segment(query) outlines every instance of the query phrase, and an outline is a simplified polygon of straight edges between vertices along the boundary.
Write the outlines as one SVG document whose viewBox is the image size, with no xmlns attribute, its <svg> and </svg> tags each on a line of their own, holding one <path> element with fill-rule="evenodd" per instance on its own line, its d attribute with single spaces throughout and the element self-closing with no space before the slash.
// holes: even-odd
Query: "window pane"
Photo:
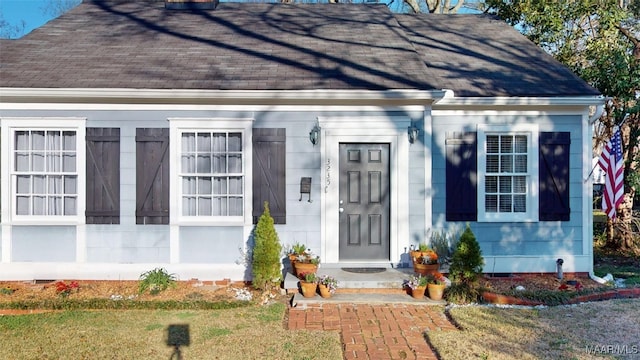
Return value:
<svg viewBox="0 0 640 360">
<path fill-rule="evenodd" d="M 233 155 L 229 155 L 228 162 L 229 167 L 228 170 L 229 173 L 241 173 L 242 171 L 242 156 L 238 154 L 231 154 Z"/>
<path fill-rule="evenodd" d="M 44 150 L 45 148 L 45 135 L 44 131 L 35 131 L 31 132 L 31 149 L 34 150 Z"/>
<path fill-rule="evenodd" d="M 211 198 L 199 198 L 198 211 L 198 215 L 205 216 L 211 216 L 211 204 L 212 206 Z"/>
<path fill-rule="evenodd" d="M 196 168 L 195 155 L 191 154 L 187 154 L 187 155 L 183 154 L 181 157 L 181 166 L 182 172 L 187 173 L 195 173 Z"/>
<path fill-rule="evenodd" d="M 498 178 L 495 176 L 488 176 L 486 177 L 485 186 L 485 192 L 490 193 L 497 193 L 498 191 Z"/>
<path fill-rule="evenodd" d="M 512 196 L 510 195 L 500 195 L 499 198 L 499 212 L 512 212 Z"/>
<path fill-rule="evenodd" d="M 16 131 L 14 135 L 15 143 L 15 149 L 18 150 L 29 150 L 29 132 L 27 131 Z"/>
<path fill-rule="evenodd" d="M 517 155 L 515 156 L 514 157 L 514 168 L 513 172 L 520 173 L 526 173 L 527 171 L 527 156 L 525 155 Z"/>
<path fill-rule="evenodd" d="M 513 192 L 516 193 L 525 194 L 527 189 L 526 178 L 525 176 L 515 176 L 513 179 L 513 185 L 514 187 Z"/>
<path fill-rule="evenodd" d="M 37 152 L 32 154 L 32 166 L 31 171 L 34 171 L 41 172 L 45 171 L 45 158 L 44 153 L 40 152 Z"/>
<path fill-rule="evenodd" d="M 16 187 L 16 193 L 19 194 L 30 194 L 31 192 L 31 177 L 29 176 L 17 176 Z"/>
<path fill-rule="evenodd" d="M 64 132 L 63 133 L 63 150 L 71 151 L 76 150 L 76 132 L 74 131 L 66 131 Z"/>
<path fill-rule="evenodd" d="M 497 207 L 497 202 L 498 196 L 496 195 L 488 195 L 484 198 L 486 198 L 485 205 L 485 211 L 488 212 L 497 212 L 498 206 Z"/>
<path fill-rule="evenodd" d="M 46 170 L 49 172 L 60 172 L 61 170 L 61 157 L 59 152 L 54 152 L 56 153 L 49 153 L 46 157 Z"/>
<path fill-rule="evenodd" d="M 213 178 L 209 177 L 198 178 L 198 194 L 212 194 L 212 179 Z"/>
<path fill-rule="evenodd" d="M 214 197 L 212 200 L 212 215 L 215 216 L 227 216 L 227 200 L 226 198 L 218 197 Z"/>
<path fill-rule="evenodd" d="M 499 192 L 503 194 L 512 192 L 512 181 L 511 177 L 501 176 L 499 179 Z"/>
<path fill-rule="evenodd" d="M 212 193 L 215 194 L 219 195 L 223 195 L 227 194 L 227 179 L 225 178 L 218 177 L 213 179 L 212 187 L 213 189 Z"/>
<path fill-rule="evenodd" d="M 38 194 L 44 194 L 46 190 L 46 180 L 44 176 L 33 176 L 33 193 Z"/>
<path fill-rule="evenodd" d="M 58 131 L 47 131 L 45 141 L 47 150 L 60 150 L 61 148 L 61 143 L 60 132 Z"/>
<path fill-rule="evenodd" d="M 227 173 L 226 156 L 225 154 L 219 155 L 221 154 L 216 154 L 218 155 L 213 155 L 213 163 L 212 172 L 215 173 Z"/>
<path fill-rule="evenodd" d="M 526 212 L 526 195 L 515 195 L 514 198 L 514 207 L 513 211 L 516 212 Z"/>
<path fill-rule="evenodd" d="M 500 152 L 503 153 L 512 153 L 513 151 L 513 141 L 512 136 L 508 135 L 506 135 L 500 137 Z"/>
<path fill-rule="evenodd" d="M 17 206 L 16 213 L 18 215 L 30 215 L 31 211 L 30 210 L 30 197 L 26 196 L 18 196 L 16 199 L 16 208 Z"/>
<path fill-rule="evenodd" d="M 230 199 L 229 197 L 229 215 L 232 216 L 239 216 L 243 215 L 242 212 L 242 207 L 243 205 L 242 198 L 235 197 L 231 197 Z"/>
<path fill-rule="evenodd" d="M 62 177 L 60 176 L 52 176 L 48 178 L 48 194 L 62 194 Z"/>
<path fill-rule="evenodd" d="M 512 172 L 513 170 L 513 156 L 511 155 L 501 155 L 500 158 L 500 172 Z"/>
<path fill-rule="evenodd" d="M 76 207 L 77 199 L 74 197 L 66 197 L 64 200 L 64 215 L 76 215 L 77 212 Z"/>
<path fill-rule="evenodd" d="M 49 197 L 48 200 L 48 215 L 59 215 L 63 214 L 63 209 L 62 204 L 63 206 L 62 198 L 60 197 Z"/>
<path fill-rule="evenodd" d="M 486 152 L 489 153 L 498 153 L 499 145 L 499 137 L 495 135 L 488 135 L 486 138 Z"/>
<path fill-rule="evenodd" d="M 77 177 L 73 176 L 66 176 L 64 179 L 64 193 L 66 194 L 70 194 L 74 195 L 77 194 Z"/>
<path fill-rule="evenodd" d="M 527 140 L 527 136 L 525 135 L 516 135 L 514 140 L 515 144 L 514 148 L 514 152 L 519 153 L 527 153 L 528 149 Z"/>
<path fill-rule="evenodd" d="M 186 216 L 195 216 L 196 214 L 196 199 L 193 197 L 183 197 L 182 208 L 183 206 L 183 215 Z"/>
<path fill-rule="evenodd" d="M 486 171 L 489 173 L 497 173 L 499 169 L 499 156 L 497 155 L 488 155 L 486 161 Z"/>
<path fill-rule="evenodd" d="M 199 154 L 197 158 L 197 173 L 211 173 L 211 155 L 207 154 Z"/>
<path fill-rule="evenodd" d="M 26 153 L 19 152 L 15 154 L 15 170 L 18 171 L 28 171 L 30 170 L 29 165 L 29 155 L 30 154 Z"/>
<path fill-rule="evenodd" d="M 34 196 L 33 199 L 33 215 L 45 215 L 45 197 L 39 196 Z"/>
<path fill-rule="evenodd" d="M 196 194 L 196 178 L 194 177 L 183 177 L 182 185 L 183 187 L 182 192 L 183 190 L 183 194 Z"/>
<path fill-rule="evenodd" d="M 230 177 L 229 180 L 229 194 L 242 194 L 242 178 L 240 177 Z"/>
<path fill-rule="evenodd" d="M 186 152 L 191 152 L 195 151 L 196 147 L 195 146 L 195 133 L 182 133 L 181 140 L 181 150 L 184 154 Z"/>
<path fill-rule="evenodd" d="M 216 152 L 225 152 L 227 151 L 226 146 L 226 134 L 224 133 L 214 133 L 213 136 L 213 151 Z"/>
<path fill-rule="evenodd" d="M 228 150 L 230 152 L 238 152 L 242 151 L 242 144 L 241 133 L 229 133 L 229 137 L 228 142 L 229 145 Z"/>
<path fill-rule="evenodd" d="M 68 153 L 63 155 L 63 166 L 62 171 L 67 172 L 75 172 L 76 170 L 76 157 L 75 153 Z"/>
<path fill-rule="evenodd" d="M 197 142 L 197 151 L 200 152 L 205 152 L 210 153 L 211 151 L 211 134 L 209 133 L 198 133 Z"/>
</svg>

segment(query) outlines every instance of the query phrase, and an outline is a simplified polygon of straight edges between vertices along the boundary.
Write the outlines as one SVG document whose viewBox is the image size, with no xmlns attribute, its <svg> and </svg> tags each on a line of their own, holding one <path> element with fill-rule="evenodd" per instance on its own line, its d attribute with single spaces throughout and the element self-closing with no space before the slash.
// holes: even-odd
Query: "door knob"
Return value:
<svg viewBox="0 0 640 360">
<path fill-rule="evenodd" d="M 344 212 L 344 208 L 340 207 L 339 210 L 340 213 Z"/>
</svg>

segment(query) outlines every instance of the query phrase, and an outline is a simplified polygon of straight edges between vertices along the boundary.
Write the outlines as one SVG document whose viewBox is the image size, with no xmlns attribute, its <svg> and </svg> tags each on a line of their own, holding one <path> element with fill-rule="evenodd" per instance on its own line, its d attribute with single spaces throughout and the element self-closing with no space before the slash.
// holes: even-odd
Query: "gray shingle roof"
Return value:
<svg viewBox="0 0 640 360">
<path fill-rule="evenodd" d="M 476 15 L 393 15 L 385 5 L 324 4 L 290 5 L 284 4 L 222 3 L 214 10 L 188 11 L 165 10 L 163 2 L 131 2 L 87 1 L 78 7 L 18 40 L 0 42 L 0 87 L 41 88 L 107 88 L 265 90 L 357 89 L 362 90 L 415 89 L 423 90 L 452 89 L 457 96 L 555 96 L 598 95 L 596 91 L 503 22 Z"/>
</svg>

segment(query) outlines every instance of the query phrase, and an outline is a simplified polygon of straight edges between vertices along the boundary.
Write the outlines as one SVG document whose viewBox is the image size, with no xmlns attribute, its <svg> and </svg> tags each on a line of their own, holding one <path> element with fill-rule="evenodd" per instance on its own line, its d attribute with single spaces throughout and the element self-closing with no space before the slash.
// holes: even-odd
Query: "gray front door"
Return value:
<svg viewBox="0 0 640 360">
<path fill-rule="evenodd" d="M 341 143 L 339 147 L 339 203 L 340 212 L 339 217 L 339 260 L 344 261 L 389 260 L 390 256 L 390 227 L 389 144 Z"/>
</svg>

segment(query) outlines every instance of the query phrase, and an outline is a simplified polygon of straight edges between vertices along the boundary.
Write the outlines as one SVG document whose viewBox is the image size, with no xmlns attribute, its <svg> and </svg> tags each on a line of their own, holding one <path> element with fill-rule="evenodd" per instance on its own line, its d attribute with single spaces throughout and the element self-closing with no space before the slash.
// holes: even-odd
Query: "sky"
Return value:
<svg viewBox="0 0 640 360">
<path fill-rule="evenodd" d="M 41 26 L 52 19 L 51 15 L 45 14 L 44 6 L 52 0 L 0 0 L 0 12 L 1 18 L 12 26 L 19 25 L 24 21 L 25 27 L 24 35 Z"/>
</svg>

